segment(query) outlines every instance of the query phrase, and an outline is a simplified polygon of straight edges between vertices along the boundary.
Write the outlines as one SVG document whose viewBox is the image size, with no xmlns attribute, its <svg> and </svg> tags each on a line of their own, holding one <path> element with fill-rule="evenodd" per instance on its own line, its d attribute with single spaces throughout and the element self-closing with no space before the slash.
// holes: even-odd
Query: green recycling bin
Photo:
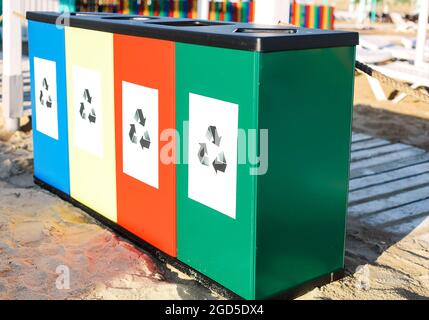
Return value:
<svg viewBox="0 0 429 320">
<path fill-rule="evenodd" d="M 226 48 L 212 46 L 178 43 L 176 47 L 177 125 L 180 134 L 188 143 L 183 151 L 188 163 L 177 166 L 177 194 L 178 258 L 243 297 L 250 299 L 268 298 L 332 280 L 340 275 L 344 265 L 344 252 L 353 92 L 355 46 L 357 39 L 355 34 L 324 33 L 305 39 L 316 31 L 283 28 L 284 32 L 298 31 L 287 35 L 281 34 L 281 29 L 264 29 L 259 32 L 252 27 L 248 38 L 239 37 Z M 237 47 L 241 39 L 255 43 L 255 47 L 244 51 Z M 329 36 L 338 36 L 336 43 L 326 41 Z"/>
</svg>

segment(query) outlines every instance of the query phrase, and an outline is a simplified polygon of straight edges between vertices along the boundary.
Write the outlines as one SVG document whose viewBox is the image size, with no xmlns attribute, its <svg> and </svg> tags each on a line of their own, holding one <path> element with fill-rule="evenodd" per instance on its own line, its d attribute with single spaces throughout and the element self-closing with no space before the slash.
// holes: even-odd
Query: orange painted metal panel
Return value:
<svg viewBox="0 0 429 320">
<path fill-rule="evenodd" d="M 165 141 L 160 141 L 161 133 L 166 129 L 175 129 L 175 42 L 114 34 L 115 83 L 116 143 L 118 222 L 123 227 L 171 256 L 176 256 L 176 181 L 175 164 L 161 161 L 160 151 L 163 150 L 175 158 L 175 146 L 174 135 Z"/>
</svg>

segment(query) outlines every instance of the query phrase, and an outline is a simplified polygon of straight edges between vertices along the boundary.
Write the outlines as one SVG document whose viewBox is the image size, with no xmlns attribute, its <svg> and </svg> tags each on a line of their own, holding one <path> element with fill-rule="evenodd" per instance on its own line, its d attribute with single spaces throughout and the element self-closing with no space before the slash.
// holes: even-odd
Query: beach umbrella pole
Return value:
<svg viewBox="0 0 429 320">
<path fill-rule="evenodd" d="M 198 0 L 198 18 L 201 19 L 207 20 L 209 17 L 209 0 Z"/>
<path fill-rule="evenodd" d="M 289 23 L 290 0 L 255 0 L 255 23 L 262 24 L 270 24 L 275 25 L 281 23 Z"/>
<path fill-rule="evenodd" d="M 360 0 L 358 10 L 358 19 L 357 19 L 359 24 L 360 24 L 364 23 L 366 16 L 366 0 Z"/>
<path fill-rule="evenodd" d="M 352 14 L 355 13 L 356 2 L 355 0 L 351 0 L 349 1 L 348 12 Z"/>
<path fill-rule="evenodd" d="M 376 21 L 376 16 L 377 4 L 377 0 L 371 0 L 371 23 L 377 22 Z"/>
</svg>

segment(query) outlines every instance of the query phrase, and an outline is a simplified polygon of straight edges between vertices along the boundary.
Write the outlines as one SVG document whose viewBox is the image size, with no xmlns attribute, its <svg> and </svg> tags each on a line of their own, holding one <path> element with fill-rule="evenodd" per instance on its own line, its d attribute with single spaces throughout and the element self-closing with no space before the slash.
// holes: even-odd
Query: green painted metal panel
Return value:
<svg viewBox="0 0 429 320">
<path fill-rule="evenodd" d="M 256 298 L 266 298 L 342 268 L 344 264 L 344 250 L 351 130 L 355 47 L 333 48 L 292 51 L 261 54 L 259 127 L 269 129 L 269 166 L 267 174 L 258 177 L 257 249 L 256 278 Z"/>
<path fill-rule="evenodd" d="M 192 200 L 189 196 L 190 187 L 188 183 L 188 164 L 177 164 L 177 192 L 178 258 L 182 261 L 242 296 L 249 299 L 254 298 L 255 256 L 255 248 L 256 176 L 249 175 L 250 164 L 238 164 L 236 178 L 235 218 L 211 208 L 198 201 Z M 188 129 L 183 127 L 183 122 L 189 120 L 190 94 L 194 94 L 238 105 L 238 128 L 253 129 L 257 128 L 257 117 L 259 58 L 259 53 L 253 52 L 177 43 L 176 48 L 176 86 L 177 126 L 181 140 L 178 144 L 178 158 L 188 157 L 188 146 L 187 141 Z M 233 167 L 230 154 L 226 154 L 227 167 L 225 173 Z M 224 141 L 238 138 L 225 135 L 225 132 L 218 131 Z M 218 112 L 230 112 L 221 108 L 233 108 L 227 105 L 220 105 Z M 218 199 L 219 206 L 230 200 Z M 214 179 L 222 177 L 223 172 L 218 172 Z M 189 154 L 189 157 L 198 157 L 198 152 Z M 205 132 L 200 132 L 202 141 L 203 143 Z M 218 122 L 218 129 L 222 128 Z M 201 103 L 201 108 L 206 107 Z"/>
</svg>

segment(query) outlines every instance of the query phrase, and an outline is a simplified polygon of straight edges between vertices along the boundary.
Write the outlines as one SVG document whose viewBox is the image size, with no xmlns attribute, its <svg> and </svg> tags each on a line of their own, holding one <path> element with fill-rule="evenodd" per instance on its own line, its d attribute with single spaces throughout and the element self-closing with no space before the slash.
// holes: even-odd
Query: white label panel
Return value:
<svg viewBox="0 0 429 320">
<path fill-rule="evenodd" d="M 190 93 L 189 98 L 189 119 L 188 176 L 188 197 L 221 213 L 235 219 L 236 215 L 237 157 L 238 122 L 238 105 L 228 102 Z"/>
<path fill-rule="evenodd" d="M 34 70 L 35 92 L 36 122 L 36 130 L 54 139 L 58 140 L 58 110 L 57 97 L 56 62 L 35 57 L 34 60 Z"/>
<path fill-rule="evenodd" d="M 74 65 L 72 69 L 74 108 L 74 144 L 80 149 L 99 157 L 103 157 L 102 115 L 101 77 L 100 73 L 94 70 L 84 68 Z"/>
<path fill-rule="evenodd" d="M 123 172 L 128 175 L 148 185 L 158 189 L 159 185 L 159 123 L 158 90 L 123 81 L 122 84 L 122 124 L 123 130 L 122 134 L 123 144 Z"/>
</svg>

